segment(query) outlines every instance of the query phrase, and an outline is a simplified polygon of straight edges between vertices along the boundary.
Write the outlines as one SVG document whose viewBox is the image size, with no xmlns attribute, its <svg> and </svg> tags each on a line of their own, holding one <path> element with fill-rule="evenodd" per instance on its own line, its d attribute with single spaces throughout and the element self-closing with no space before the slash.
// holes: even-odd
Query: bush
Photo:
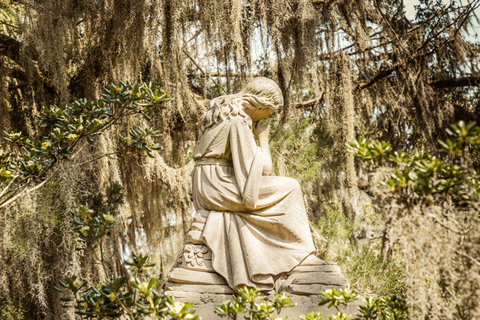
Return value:
<svg viewBox="0 0 480 320">
<path fill-rule="evenodd" d="M 394 244 L 398 244 L 398 253 L 406 270 L 405 284 L 407 300 L 415 307 L 416 316 L 431 319 L 472 319 L 480 317 L 479 303 L 480 299 L 480 231 L 480 174 L 478 159 L 478 153 L 480 149 L 480 128 L 473 123 L 458 122 L 445 131 L 449 137 L 446 141 L 438 140 L 438 152 L 409 153 L 400 151 L 393 151 L 388 143 L 359 138 L 347 147 L 362 161 L 364 166 L 369 172 L 369 191 L 373 198 L 377 210 L 385 221 L 387 230 L 386 237 L 391 248 Z"/>
</svg>

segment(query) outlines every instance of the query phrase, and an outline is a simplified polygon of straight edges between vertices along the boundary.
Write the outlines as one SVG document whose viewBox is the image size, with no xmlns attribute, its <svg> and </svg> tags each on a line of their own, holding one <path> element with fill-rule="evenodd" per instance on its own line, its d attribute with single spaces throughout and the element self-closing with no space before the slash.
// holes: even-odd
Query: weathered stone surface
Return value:
<svg viewBox="0 0 480 320">
<path fill-rule="evenodd" d="M 309 266 L 328 265 L 336 265 L 336 263 L 322 260 L 312 254 L 313 255 L 310 255 L 306 258 L 299 264 L 302 266 Z"/>
<path fill-rule="evenodd" d="M 204 285 L 184 284 L 169 282 L 165 283 L 165 290 L 172 291 L 192 292 L 203 293 L 229 294 L 235 293 L 236 292 L 227 285 Z"/>
<path fill-rule="evenodd" d="M 183 268 L 191 270 L 201 271 L 208 272 L 215 272 L 212 265 L 211 256 L 211 251 L 204 245 L 200 245 L 186 244 L 177 261 L 177 267 Z"/>
<path fill-rule="evenodd" d="M 286 318 L 288 315 L 288 319 L 300 319 L 300 315 L 304 315 L 311 312 L 321 312 L 324 317 L 328 318 L 329 315 L 334 314 L 338 311 L 334 308 L 328 308 L 325 306 L 321 306 L 321 307 L 317 305 L 316 299 L 310 303 L 302 303 L 306 299 L 302 298 L 300 302 L 296 297 L 292 297 L 292 301 L 298 303 L 297 307 L 283 308 L 279 317 Z M 222 320 L 214 311 L 215 305 L 211 304 L 204 304 L 193 307 L 197 310 L 196 314 L 200 315 L 202 319 L 209 320 Z M 348 306 L 345 311 L 349 315 L 354 316 L 357 312 L 357 308 L 363 302 L 359 301 L 355 301 Z"/>
<path fill-rule="evenodd" d="M 164 292 L 165 295 L 174 296 L 177 301 L 188 302 L 195 302 L 200 305 L 205 304 L 213 304 L 216 306 L 226 300 L 231 300 L 233 295 L 224 294 L 202 293 L 194 292 L 172 291 L 169 290 Z M 207 317 L 206 317 L 201 317 L 206 320 L 212 319 Z M 214 306 L 211 307 L 214 309 Z"/>
<path fill-rule="evenodd" d="M 202 231 L 195 230 L 191 230 L 187 233 L 186 242 L 186 243 L 197 244 L 204 244 L 202 240 L 201 241 Z"/>
<path fill-rule="evenodd" d="M 185 269 L 198 271 L 207 272 L 215 272 L 215 270 L 213 268 L 211 260 L 203 260 L 203 264 L 201 265 L 197 264 L 195 265 L 185 264 L 180 264 L 179 267 L 181 267 Z"/>
<path fill-rule="evenodd" d="M 192 223 L 205 223 L 208 217 L 209 213 L 209 211 L 205 210 L 199 210 L 195 215 L 193 220 Z"/>
<path fill-rule="evenodd" d="M 320 292 L 330 288 L 332 288 L 332 286 L 331 285 L 327 285 L 315 284 L 306 285 L 290 284 L 292 285 L 288 286 L 286 290 L 288 293 L 302 295 L 318 295 L 320 298 Z"/>
<path fill-rule="evenodd" d="M 289 274 L 299 273 L 314 272 L 319 272 L 336 273 L 341 274 L 341 271 L 339 266 L 335 265 L 300 265 L 293 269 Z"/>
<path fill-rule="evenodd" d="M 334 286 L 348 286 L 349 284 L 344 276 L 340 274 L 332 274 L 321 272 L 312 272 L 310 273 L 298 273 L 290 275 L 287 281 L 292 277 L 295 277 L 291 284 L 300 284 L 304 285 L 319 284 Z"/>
<path fill-rule="evenodd" d="M 181 283 L 202 284 L 227 284 L 223 277 L 215 273 L 204 272 L 184 269 L 180 268 L 173 268 L 167 276 L 167 280 L 173 282 Z"/>
<path fill-rule="evenodd" d="M 204 222 L 196 222 L 194 221 L 191 226 L 191 230 L 198 231 L 203 231 L 203 228 L 205 224 Z"/>
</svg>

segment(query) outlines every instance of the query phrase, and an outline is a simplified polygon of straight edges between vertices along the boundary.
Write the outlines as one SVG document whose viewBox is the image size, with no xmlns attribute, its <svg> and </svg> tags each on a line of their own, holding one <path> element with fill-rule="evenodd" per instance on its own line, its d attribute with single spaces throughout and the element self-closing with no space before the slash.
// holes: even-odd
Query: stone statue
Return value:
<svg viewBox="0 0 480 320">
<path fill-rule="evenodd" d="M 199 300 L 187 292 L 205 295 L 202 303 L 220 301 L 226 297 L 211 298 L 212 294 L 230 294 L 244 286 L 253 287 L 268 293 L 285 291 L 295 294 L 317 294 L 323 288 L 349 285 L 337 266 L 317 258 L 313 254 L 315 250 L 299 184 L 294 178 L 271 176 L 272 164 L 268 142 L 268 127 L 258 122 L 279 109 L 284 104 L 280 87 L 270 79 L 260 77 L 252 80 L 241 93 L 217 97 L 210 102 L 210 107 L 201 118 L 199 125 L 199 139 L 194 152 L 195 167 L 193 173 L 193 201 L 197 212 L 186 240 L 186 244 L 176 264 L 167 277 L 165 293 L 189 300 Z"/>
</svg>

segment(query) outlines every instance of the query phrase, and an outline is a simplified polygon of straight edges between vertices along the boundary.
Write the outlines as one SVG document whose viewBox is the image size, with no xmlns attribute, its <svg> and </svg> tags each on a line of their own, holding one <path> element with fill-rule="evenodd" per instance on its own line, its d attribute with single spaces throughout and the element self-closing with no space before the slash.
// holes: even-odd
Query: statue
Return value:
<svg viewBox="0 0 480 320">
<path fill-rule="evenodd" d="M 176 264 L 167 277 L 166 293 L 192 300 L 193 296 L 179 294 L 190 287 L 191 292 L 210 294 L 230 294 L 245 286 L 254 287 L 267 293 L 286 291 L 295 294 L 318 294 L 320 287 L 341 287 L 349 285 L 336 265 L 316 258 L 314 254 L 315 250 L 299 183 L 294 178 L 271 176 L 272 164 L 268 142 L 268 127 L 258 121 L 267 117 L 284 105 L 280 87 L 272 80 L 260 77 L 252 80 L 240 93 L 218 97 L 210 101 L 210 107 L 201 118 L 199 125 L 199 139 L 193 154 L 195 165 L 193 173 L 193 201 L 197 212 L 186 240 L 186 244 Z M 295 283 L 318 286 L 314 288 L 295 288 Z M 311 280 L 313 273 L 323 275 L 322 280 Z M 215 302 L 204 295 L 202 302 Z M 207 288 L 206 284 L 217 286 Z M 203 272 L 209 275 L 194 273 Z"/>
</svg>

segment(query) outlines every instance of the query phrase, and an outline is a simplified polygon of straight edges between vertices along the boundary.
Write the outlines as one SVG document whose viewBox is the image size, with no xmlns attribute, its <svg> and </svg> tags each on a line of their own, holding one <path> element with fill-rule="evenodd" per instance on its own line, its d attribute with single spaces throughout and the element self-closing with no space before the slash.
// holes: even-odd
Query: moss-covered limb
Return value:
<svg viewBox="0 0 480 320">
<path fill-rule="evenodd" d="M 429 83 L 432 86 L 436 88 L 454 88 L 468 86 L 480 86 L 480 76 L 471 76 L 467 77 L 453 78 L 434 80 Z"/>
</svg>

